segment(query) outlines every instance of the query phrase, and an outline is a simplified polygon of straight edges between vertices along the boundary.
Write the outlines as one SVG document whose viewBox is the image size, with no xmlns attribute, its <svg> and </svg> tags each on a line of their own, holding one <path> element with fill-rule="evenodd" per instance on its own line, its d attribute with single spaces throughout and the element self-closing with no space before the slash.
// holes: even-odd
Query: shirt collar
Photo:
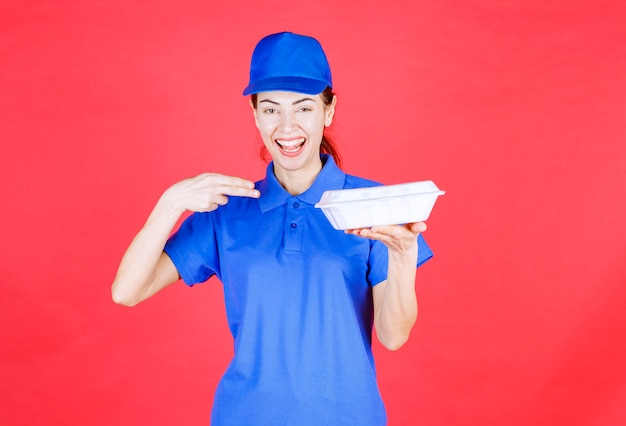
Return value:
<svg viewBox="0 0 626 426">
<path fill-rule="evenodd" d="M 313 205 L 319 201 L 324 191 L 329 190 L 342 189 L 345 181 L 345 174 L 336 164 L 332 156 L 325 154 L 321 154 L 323 166 L 313 183 L 305 192 L 296 196 L 295 197 L 309 204 Z M 266 177 L 258 183 L 257 188 L 261 193 L 261 197 L 258 200 L 260 208 L 263 213 L 286 203 L 290 199 L 294 197 L 285 190 L 275 176 L 273 170 L 273 162 L 269 162 L 266 171 Z"/>
</svg>

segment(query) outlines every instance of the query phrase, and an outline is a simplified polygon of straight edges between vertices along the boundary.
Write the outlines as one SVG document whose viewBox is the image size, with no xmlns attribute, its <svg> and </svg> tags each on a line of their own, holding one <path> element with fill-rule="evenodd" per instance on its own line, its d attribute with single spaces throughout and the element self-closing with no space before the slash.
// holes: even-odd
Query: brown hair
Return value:
<svg viewBox="0 0 626 426">
<path fill-rule="evenodd" d="M 324 131 L 322 138 L 320 149 L 321 153 L 330 154 L 334 159 L 336 164 L 340 167 L 341 165 L 341 161 L 339 153 L 335 147 L 333 141 L 328 135 L 326 131 Z M 326 106 L 330 106 L 335 96 L 331 87 L 327 87 L 320 95 L 325 105 Z M 268 153 L 266 147 L 263 145 L 260 153 L 261 157 L 264 161 L 268 161 L 267 155 Z M 257 94 L 252 94 L 251 97 L 252 106 L 256 109 L 257 105 Z"/>
</svg>

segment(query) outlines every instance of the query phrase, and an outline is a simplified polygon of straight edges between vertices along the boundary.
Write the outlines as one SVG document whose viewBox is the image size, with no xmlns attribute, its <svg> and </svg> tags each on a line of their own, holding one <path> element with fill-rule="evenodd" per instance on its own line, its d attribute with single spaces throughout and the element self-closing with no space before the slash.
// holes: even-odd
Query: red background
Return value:
<svg viewBox="0 0 626 426">
<path fill-rule="evenodd" d="M 255 42 L 266 33 L 288 30 L 314 35 L 322 42 L 330 59 L 339 103 L 333 130 L 347 172 L 390 183 L 432 179 L 448 193 L 437 201 L 426 236 L 437 256 L 418 272 L 419 318 L 408 345 L 392 354 L 375 345 L 381 389 L 387 404 L 391 425 L 626 425 L 626 46 L 626 8 L 621 1 L 377 1 L 345 2 L 69 1 L 3 1 L 0 7 L 0 138 L 2 145 L 0 224 L 0 424 L 11 425 L 207 425 L 214 388 L 232 353 L 218 281 L 191 289 L 178 284 L 132 310 L 111 303 L 110 288 L 120 257 L 167 185 L 207 170 L 259 179 L 266 167 L 257 154 L 261 144 L 242 90 L 247 81 L 249 58 Z"/>
</svg>

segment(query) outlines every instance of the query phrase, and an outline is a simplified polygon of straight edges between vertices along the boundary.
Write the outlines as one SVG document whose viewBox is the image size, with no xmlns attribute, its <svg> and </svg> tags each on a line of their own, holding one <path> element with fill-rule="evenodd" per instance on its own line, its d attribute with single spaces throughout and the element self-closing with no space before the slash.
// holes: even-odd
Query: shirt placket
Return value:
<svg viewBox="0 0 626 426">
<path fill-rule="evenodd" d="M 285 243 L 284 249 L 285 253 L 292 254 L 297 254 L 301 253 L 304 227 L 303 212 L 304 204 L 296 198 L 291 198 L 287 204 L 287 213 L 284 239 Z"/>
</svg>

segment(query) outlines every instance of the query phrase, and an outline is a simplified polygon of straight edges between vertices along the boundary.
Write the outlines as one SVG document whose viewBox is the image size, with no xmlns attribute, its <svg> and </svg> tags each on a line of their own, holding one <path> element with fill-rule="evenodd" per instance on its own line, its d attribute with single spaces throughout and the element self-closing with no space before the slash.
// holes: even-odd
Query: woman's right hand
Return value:
<svg viewBox="0 0 626 426">
<path fill-rule="evenodd" d="M 170 187 L 163 195 L 163 200 L 181 214 L 185 211 L 202 212 L 209 212 L 214 210 L 228 202 L 228 196 L 240 196 L 256 198 L 260 198 L 260 192 L 254 188 L 254 182 L 242 178 L 213 173 L 204 173 L 195 177 L 183 180 Z"/>
</svg>

